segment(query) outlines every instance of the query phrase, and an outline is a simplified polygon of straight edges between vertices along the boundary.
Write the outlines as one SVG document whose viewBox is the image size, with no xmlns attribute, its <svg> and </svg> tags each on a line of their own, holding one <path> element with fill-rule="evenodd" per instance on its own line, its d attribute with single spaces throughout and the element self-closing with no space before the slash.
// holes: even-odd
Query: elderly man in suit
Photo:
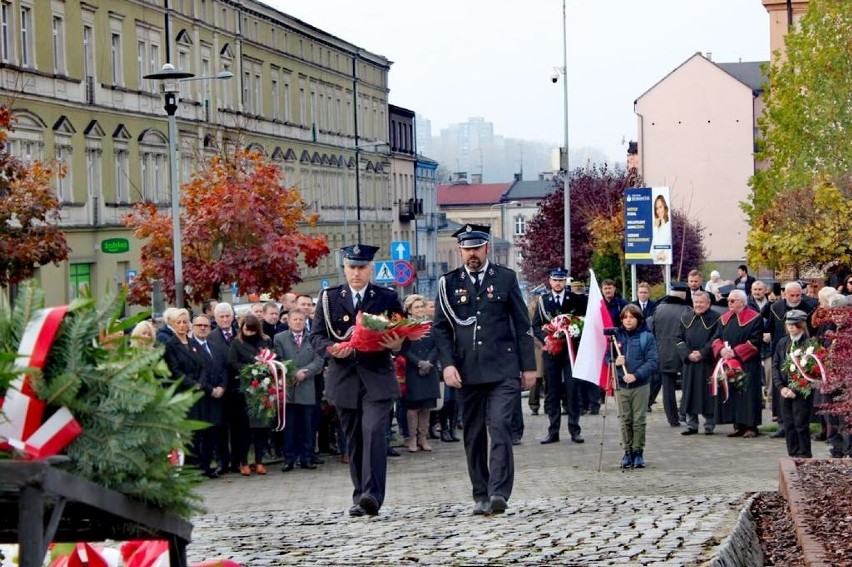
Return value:
<svg viewBox="0 0 852 567">
<path fill-rule="evenodd" d="M 446 386 L 460 389 L 464 422 L 464 443 L 475 506 L 473 513 L 479 515 L 504 512 L 513 487 L 514 471 L 511 422 L 513 410 L 522 388 L 528 389 L 534 384 L 536 375 L 533 336 L 528 314 L 515 271 L 488 261 L 489 226 L 467 225 L 454 233 L 457 238 L 463 266 L 445 274 L 439 279 L 437 307 L 433 327 L 433 331 Z"/>
<path fill-rule="evenodd" d="M 318 403 L 313 379 L 323 370 L 324 358 L 316 353 L 311 346 L 305 328 L 307 314 L 300 309 L 292 309 L 289 314 L 289 329 L 275 335 L 272 348 L 281 361 L 291 361 L 295 364 L 296 372 L 292 384 L 287 385 L 286 404 L 286 421 L 284 447 L 284 464 L 281 471 L 288 472 L 293 470 L 297 457 L 300 462 L 300 467 L 304 469 L 316 469 L 313 459 L 313 445 L 314 433 L 312 425 L 313 409 Z"/>
<path fill-rule="evenodd" d="M 347 444 L 347 452 L 353 486 L 353 505 L 349 511 L 350 516 L 377 515 L 385 497 L 388 441 L 386 435 L 392 402 L 400 397 L 400 391 L 391 360 L 391 351 L 399 351 L 404 341 L 393 335 L 383 342 L 383 350 L 376 352 L 358 352 L 351 348 L 337 345 L 348 339 L 354 330 L 357 312 L 376 314 L 403 314 L 402 306 L 395 292 L 370 283 L 373 271 L 373 259 L 378 247 L 358 244 L 343 248 L 343 265 L 346 284 L 329 288 L 322 292 L 310 335 L 311 343 L 316 353 L 329 359 L 326 381 L 326 395 L 332 405 L 336 407 Z"/>
</svg>

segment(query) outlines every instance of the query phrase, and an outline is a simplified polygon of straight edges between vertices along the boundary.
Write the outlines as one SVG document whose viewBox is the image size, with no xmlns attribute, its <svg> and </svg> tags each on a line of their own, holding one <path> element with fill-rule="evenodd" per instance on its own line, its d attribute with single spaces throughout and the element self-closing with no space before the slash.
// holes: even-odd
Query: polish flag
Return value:
<svg viewBox="0 0 852 567">
<path fill-rule="evenodd" d="M 589 300 L 585 319 L 576 359 L 573 369 L 573 377 L 582 380 L 596 384 L 607 390 L 609 367 L 605 364 L 604 359 L 608 345 L 608 339 L 603 333 L 604 328 L 613 327 L 613 322 L 607 309 L 593 270 L 590 270 L 591 278 L 589 289 Z"/>
</svg>

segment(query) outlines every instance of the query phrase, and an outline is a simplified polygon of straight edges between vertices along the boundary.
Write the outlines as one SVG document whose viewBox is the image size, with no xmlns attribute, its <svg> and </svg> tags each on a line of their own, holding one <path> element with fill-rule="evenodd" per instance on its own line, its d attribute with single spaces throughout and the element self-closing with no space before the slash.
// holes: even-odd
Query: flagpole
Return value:
<svg viewBox="0 0 852 567">
<path fill-rule="evenodd" d="M 610 339 L 610 353 L 609 378 L 612 382 L 613 386 L 613 398 L 615 403 L 616 417 L 620 422 L 620 407 L 615 393 L 618 389 L 617 374 L 613 349 L 620 355 L 620 350 L 613 335 Z M 608 406 L 608 394 L 609 388 L 605 388 L 605 392 L 603 413 L 601 414 L 602 418 L 601 437 L 599 454 L 598 473 L 602 471 L 602 464 L 605 436 L 606 421 Z"/>
</svg>

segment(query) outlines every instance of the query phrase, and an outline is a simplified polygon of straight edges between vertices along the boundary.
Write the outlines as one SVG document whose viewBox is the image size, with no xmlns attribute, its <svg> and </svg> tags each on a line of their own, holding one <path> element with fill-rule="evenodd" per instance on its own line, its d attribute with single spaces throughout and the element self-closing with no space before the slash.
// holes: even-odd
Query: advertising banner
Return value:
<svg viewBox="0 0 852 567">
<path fill-rule="evenodd" d="M 628 264 L 647 264 L 668 265 L 672 264 L 672 245 L 670 195 L 669 187 L 643 188 L 629 188 L 625 190 L 624 198 L 625 222 L 625 257 Z"/>
</svg>

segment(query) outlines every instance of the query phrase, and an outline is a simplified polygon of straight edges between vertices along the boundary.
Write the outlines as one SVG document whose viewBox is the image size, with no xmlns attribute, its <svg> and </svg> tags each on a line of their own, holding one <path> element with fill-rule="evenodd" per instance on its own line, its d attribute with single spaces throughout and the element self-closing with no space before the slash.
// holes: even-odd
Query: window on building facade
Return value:
<svg viewBox="0 0 852 567">
<path fill-rule="evenodd" d="M 21 65 L 24 67 L 30 67 L 35 68 L 35 64 L 33 48 L 34 33 L 31 8 L 26 6 L 21 8 Z"/>
<path fill-rule="evenodd" d="M 116 144 L 114 149 L 115 185 L 115 200 L 119 203 L 130 203 L 130 197 L 129 159 L 129 152 L 126 146 L 120 146 Z"/>
<path fill-rule="evenodd" d="M 273 120 L 280 120 L 280 93 L 279 78 L 280 74 L 279 69 L 273 66 L 271 69 L 271 106 L 272 112 L 271 116 Z"/>
<path fill-rule="evenodd" d="M 168 204 L 170 200 L 169 185 L 166 181 L 168 176 L 167 163 L 167 151 L 168 147 L 167 138 L 157 130 L 149 129 L 139 142 L 140 154 L 142 196 L 144 200 L 159 204 Z"/>
<path fill-rule="evenodd" d="M 14 54 L 13 50 L 14 44 L 14 40 L 11 35 L 13 27 L 12 24 L 12 5 L 8 2 L 4 1 L 0 3 L 0 58 L 3 62 L 10 63 L 14 61 Z"/>
<path fill-rule="evenodd" d="M 91 289 L 91 264 L 87 263 L 73 263 L 69 265 L 69 299 L 75 299 L 79 297 L 88 295 Z"/>
<path fill-rule="evenodd" d="M 519 236 L 525 234 L 525 228 L 526 220 L 523 215 L 516 215 L 514 218 L 514 235 Z"/>
<path fill-rule="evenodd" d="M 283 85 L 283 115 L 282 117 L 285 122 L 291 122 L 291 97 L 290 93 L 291 75 L 289 72 L 284 74 Z"/>
<path fill-rule="evenodd" d="M 160 50 L 160 32 L 150 27 L 137 25 L 136 31 L 137 43 L 137 86 L 139 90 L 146 91 L 152 93 L 158 93 L 159 81 L 153 80 L 149 80 L 142 78 L 146 75 L 161 71 Z"/>
<path fill-rule="evenodd" d="M 123 82 L 121 46 L 121 35 L 114 32 L 111 35 L 110 59 L 112 84 L 122 86 Z"/>
<path fill-rule="evenodd" d="M 72 155 L 73 151 L 70 137 L 59 136 L 55 136 L 55 161 L 63 167 L 65 175 L 61 175 L 58 171 L 56 184 L 57 190 L 57 196 L 62 203 L 68 203 L 73 202 L 73 164 Z"/>
<path fill-rule="evenodd" d="M 64 21 L 61 16 L 54 15 L 52 19 L 52 46 L 54 69 L 55 74 L 67 75 L 65 59 Z"/>
</svg>

